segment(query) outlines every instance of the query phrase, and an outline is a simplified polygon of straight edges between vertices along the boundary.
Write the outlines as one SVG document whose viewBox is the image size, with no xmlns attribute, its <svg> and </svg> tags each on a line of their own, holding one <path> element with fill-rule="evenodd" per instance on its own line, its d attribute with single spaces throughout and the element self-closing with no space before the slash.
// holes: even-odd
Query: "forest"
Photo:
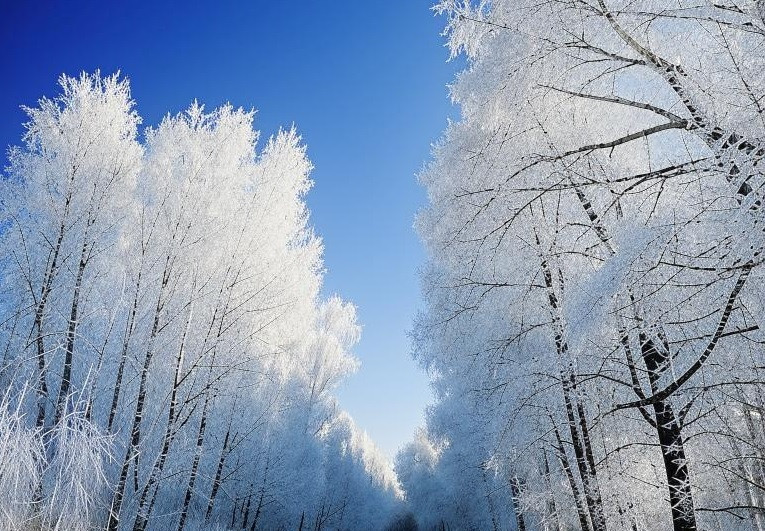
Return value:
<svg viewBox="0 0 765 531">
<path fill-rule="evenodd" d="M 211 110 L 195 101 L 184 111 L 143 129 L 127 77 L 97 72 L 59 78 L 59 94 L 24 108 L 28 121 L 0 179 L 0 530 L 120 530 L 641 531 L 765 531 L 765 336 L 759 324 L 765 303 L 765 0 L 442 0 L 433 7 L 452 58 L 466 61 L 448 89 L 460 118 L 449 123 L 417 177 L 428 198 L 413 224 L 427 255 L 421 270 L 421 310 L 411 325 L 412 356 L 430 378 L 435 400 L 426 410 L 425 423 L 391 462 L 337 401 L 337 388 L 360 365 L 353 352 L 362 332 L 353 303 L 323 293 L 323 242 L 311 224 L 305 197 L 313 184 L 306 146 L 295 125 L 262 139 L 253 112 L 227 104 Z"/>
</svg>

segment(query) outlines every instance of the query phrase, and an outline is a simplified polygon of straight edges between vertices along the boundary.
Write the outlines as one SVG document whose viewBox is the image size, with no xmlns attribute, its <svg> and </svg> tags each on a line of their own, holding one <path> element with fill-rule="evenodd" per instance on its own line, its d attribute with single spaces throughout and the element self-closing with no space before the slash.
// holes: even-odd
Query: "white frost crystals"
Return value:
<svg viewBox="0 0 765 531">
<path fill-rule="evenodd" d="M 376 450 L 337 406 L 333 389 L 358 364 L 350 352 L 360 335 L 353 306 L 335 297 L 321 301 L 321 243 L 310 227 L 303 197 L 311 185 L 305 147 L 294 129 L 278 132 L 257 152 L 252 113 L 226 105 L 209 113 L 196 102 L 185 113 L 166 117 L 158 127 L 147 129 L 145 142 L 138 142 L 138 118 L 126 79 L 98 74 L 61 78 L 62 95 L 30 109 L 24 146 L 13 149 L 0 194 L 0 376 L 4 398 L 0 408 L 0 516 L 10 528 L 83 529 L 298 529 L 381 528 L 399 510 L 400 496 L 395 479 Z"/>
<path fill-rule="evenodd" d="M 467 54 L 467 64 L 450 89 L 461 110 L 461 121 L 450 124 L 420 177 L 430 201 L 417 218 L 417 228 L 430 256 L 423 280 L 425 307 L 414 326 L 415 356 L 433 374 L 438 401 L 429 412 L 425 439 L 407 448 L 398 459 L 403 489 L 420 507 L 412 507 L 421 524 L 465 529 L 632 530 L 765 529 L 765 434 L 761 420 L 765 390 L 762 320 L 765 207 L 765 24 L 754 1 L 556 0 L 442 0 L 435 9 L 447 17 L 446 37 L 453 55 Z M 444 449 L 425 468 L 417 459 L 427 445 Z"/>
</svg>

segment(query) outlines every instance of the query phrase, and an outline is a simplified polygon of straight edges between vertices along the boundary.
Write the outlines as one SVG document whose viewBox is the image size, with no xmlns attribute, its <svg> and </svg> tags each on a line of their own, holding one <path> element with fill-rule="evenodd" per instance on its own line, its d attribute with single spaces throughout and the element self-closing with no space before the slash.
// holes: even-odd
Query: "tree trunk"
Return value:
<svg viewBox="0 0 765 531">
<path fill-rule="evenodd" d="M 516 518 L 517 526 L 517 531 L 526 531 L 526 525 L 522 510 L 520 506 L 520 485 L 517 476 L 512 476 L 510 479 L 510 483 L 513 507 Z"/>
<path fill-rule="evenodd" d="M 119 480 L 112 502 L 107 528 L 108 531 L 117 531 L 119 524 L 119 516 L 124 495 L 130 465 L 135 461 L 135 475 L 137 479 L 138 455 L 137 449 L 140 442 L 140 428 L 146 396 L 146 387 L 151 360 L 153 355 L 154 343 L 159 330 L 160 316 L 162 311 L 164 291 L 169 281 L 170 255 L 166 259 L 162 282 L 155 309 L 153 322 L 140 379 L 138 396 L 131 429 L 131 440 L 126 450 Z"/>
<path fill-rule="evenodd" d="M 231 425 L 229 424 L 224 440 L 212 487 L 205 516 L 205 521 L 209 520 L 213 509 L 214 502 L 221 484 L 221 480 L 228 448 L 231 429 Z M 234 437 L 236 440 L 236 433 Z"/>
<path fill-rule="evenodd" d="M 564 374 L 562 368 L 560 376 L 568 425 L 578 469 L 592 525 L 593 531 L 607 531 L 606 523 L 593 462 L 593 469 L 589 468 L 579 431 L 578 424 L 582 423 L 586 426 L 586 420 L 583 416 L 578 423 L 572 399 L 572 388 L 576 386 L 575 372 L 569 361 L 568 374 Z M 554 327 L 554 341 L 559 360 L 562 365 L 568 360 L 568 345 L 564 338 L 564 332 L 559 313 L 560 309 L 560 304 L 554 288 L 552 274 L 547 260 L 543 258 L 541 262 L 541 267 L 548 296 L 548 300 Z M 536 242 L 539 246 L 539 238 Z"/>
<path fill-rule="evenodd" d="M 104 337 L 104 340 L 98 352 L 98 359 L 95 371 L 92 372 L 92 377 L 90 381 L 90 388 L 88 392 L 88 400 L 85 415 L 86 420 L 90 422 L 92 421 L 92 413 L 94 406 L 96 391 L 98 385 L 99 375 L 103 373 L 103 365 L 106 354 L 106 350 L 110 340 L 116 319 L 118 314 L 117 310 L 113 310 L 109 322 L 109 326 Z M 90 370 L 92 371 L 92 366 Z"/>
<path fill-rule="evenodd" d="M 208 390 L 201 415 L 200 425 L 198 431 L 195 454 L 193 460 L 191 471 L 187 485 L 186 491 L 177 529 L 179 531 L 183 530 L 188 515 L 188 511 L 197 477 L 199 464 L 202 455 L 202 451 L 207 421 L 207 415 L 210 397 L 210 391 Z"/>
<path fill-rule="evenodd" d="M 37 353 L 38 369 L 38 411 L 36 421 L 37 428 L 41 429 L 45 426 L 46 406 L 48 395 L 45 353 L 43 330 L 43 321 L 49 295 L 52 289 L 53 282 L 58 270 L 58 259 L 65 232 L 65 222 L 60 224 L 58 237 L 52 253 L 52 257 L 45 273 L 39 301 L 36 307 L 33 328 Z M 71 194 L 67 197 L 65 212 L 68 212 L 68 208 L 71 198 Z"/>
<path fill-rule="evenodd" d="M 256 511 L 251 525 L 249 529 L 251 531 L 255 531 L 257 528 L 257 524 L 263 508 L 263 504 L 265 493 L 265 485 L 260 494 L 257 507 L 256 506 Z"/>
<path fill-rule="evenodd" d="M 56 410 L 54 420 L 54 424 L 58 424 L 61 418 L 66 415 L 68 408 L 69 394 L 71 386 L 71 379 L 73 355 L 76 332 L 82 280 L 88 260 L 88 246 L 86 241 L 83 245 L 77 273 L 75 283 L 67 331 L 65 350 L 65 356 L 62 374 L 62 378 L 56 405 Z"/>
<path fill-rule="evenodd" d="M 249 511 L 251 503 L 252 495 L 252 490 L 253 486 L 251 483 L 250 488 L 250 492 L 247 498 L 246 504 L 243 505 L 242 514 L 242 529 L 246 529 L 249 518 Z"/>
<path fill-rule="evenodd" d="M 270 465 L 270 455 L 267 451 L 266 456 L 265 466 L 263 474 L 263 482 L 260 491 L 259 499 L 258 504 L 253 522 L 251 529 L 254 530 L 260 515 L 262 509 L 266 488 L 267 486 L 268 472 Z M 303 524 L 301 517 L 301 528 Z M 303 515 L 304 518 L 304 512 Z"/>
<path fill-rule="evenodd" d="M 184 357 L 184 348 L 193 312 L 190 307 L 187 317 L 177 357 L 165 431 L 161 451 L 153 466 L 139 498 L 138 511 L 134 525 L 134 531 L 143 531 L 146 527 L 158 493 L 159 485 L 154 488 L 148 507 L 145 506 L 147 496 L 149 492 L 155 485 L 164 468 L 175 433 L 176 410 L 178 405 L 177 394 L 182 381 L 181 374 Z"/>
<path fill-rule="evenodd" d="M 567 422 L 572 440 L 572 444 L 577 465 L 581 480 L 587 506 L 594 531 L 606 531 L 603 509 L 599 504 L 599 489 L 597 486 L 595 471 L 589 469 L 578 427 L 570 392 L 570 382 L 574 379 L 573 375 L 568 377 L 561 375 L 563 379 L 564 400 L 567 416 Z"/>
<path fill-rule="evenodd" d="M 129 342 L 134 329 L 141 283 L 142 270 L 139 270 L 135 287 L 135 293 L 131 311 L 127 321 L 121 352 L 120 361 L 117 373 L 107 427 L 107 431 L 111 433 L 118 406 L 125 364 L 126 364 Z"/>
<path fill-rule="evenodd" d="M 594 499 L 594 508 L 596 512 L 597 523 L 594 527 L 605 531 L 606 527 L 605 517 L 600 489 L 596 477 L 596 469 L 587 420 L 581 398 L 582 397 L 576 396 L 577 411 L 582 439 L 582 444 L 585 454 L 588 472 L 588 476 L 592 481 L 592 495 Z M 572 389 L 576 391 L 576 385 L 572 375 Z"/>
<path fill-rule="evenodd" d="M 674 531 L 696 531 L 695 512 L 680 424 L 668 400 L 661 400 L 653 404 L 656 422 L 656 427 L 661 449 L 667 479 L 672 515 Z M 664 351 L 663 347 L 657 347 L 654 341 L 641 332 L 640 339 L 642 353 L 653 392 L 658 389 L 658 381 L 661 374 L 667 367 L 669 353 Z"/>
<path fill-rule="evenodd" d="M 580 524 L 581 531 L 590 531 L 591 529 L 586 509 L 582 501 L 582 498 L 568 459 L 560 433 L 557 428 L 553 425 L 554 433 L 558 444 L 557 453 L 563 469 L 568 479 L 574 499 Z"/>
</svg>

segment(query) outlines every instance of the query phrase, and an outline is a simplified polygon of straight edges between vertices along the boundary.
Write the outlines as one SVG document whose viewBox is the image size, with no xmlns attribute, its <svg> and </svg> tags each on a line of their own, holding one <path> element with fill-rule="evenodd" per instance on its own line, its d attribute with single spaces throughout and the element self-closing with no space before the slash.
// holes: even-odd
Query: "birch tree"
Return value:
<svg viewBox="0 0 765 531">
<path fill-rule="evenodd" d="M 400 512 L 402 493 L 385 459 L 337 404 L 333 391 L 359 365 L 351 352 L 360 335 L 354 307 L 338 297 L 322 297 L 322 243 L 312 230 L 304 198 L 312 183 L 306 147 L 294 128 L 277 132 L 258 149 L 259 134 L 253 127 L 254 113 L 226 105 L 209 112 L 196 102 L 181 114 L 167 117 L 137 141 L 138 117 L 125 79 L 97 74 L 61 78 L 62 95 L 30 110 L 24 146 L 13 149 L 7 177 L 2 178 L 2 300 L 0 323 L 3 354 L 0 376 L 6 397 L 0 405 L 0 498 L 0 512 L 12 528 L 91 529 L 299 528 L 336 529 L 384 526 Z"/>
<path fill-rule="evenodd" d="M 449 399 L 436 407 L 454 409 L 454 399 L 478 405 L 477 396 L 489 396 L 482 408 L 497 425 L 485 433 L 484 452 L 525 478 L 524 490 L 510 485 L 510 495 L 539 527 L 556 520 L 585 529 L 670 527 L 695 530 L 699 525 L 757 526 L 762 509 L 747 481 L 755 471 L 740 466 L 736 474 L 707 464 L 754 460 L 757 435 L 747 427 L 738 392 L 750 405 L 762 386 L 758 371 L 760 276 L 762 119 L 758 106 L 762 91 L 762 21 L 756 4 L 679 4 L 671 9 L 652 3 L 564 2 L 443 2 L 434 8 L 448 18 L 446 34 L 453 54 L 466 53 L 469 65 L 451 89 L 462 109 L 462 121 L 450 125 L 421 178 L 429 192 L 429 206 L 419 215 L 418 226 L 432 261 L 424 280 L 427 309 L 415 325 L 415 354 L 435 376 L 436 385 Z M 752 445 L 745 457 L 730 450 L 745 438 Z M 442 434 L 450 444 L 461 435 L 462 429 Z M 540 458 L 551 455 L 554 467 L 540 467 Z M 438 430 L 435 412 L 427 428 Z"/>
</svg>

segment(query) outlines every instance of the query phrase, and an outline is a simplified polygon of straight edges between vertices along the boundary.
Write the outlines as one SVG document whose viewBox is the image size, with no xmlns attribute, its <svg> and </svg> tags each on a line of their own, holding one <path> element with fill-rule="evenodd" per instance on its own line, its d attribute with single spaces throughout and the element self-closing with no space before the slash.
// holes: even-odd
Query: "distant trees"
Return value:
<svg viewBox="0 0 765 531">
<path fill-rule="evenodd" d="M 346 529 L 384 526 L 397 512 L 401 495 L 393 475 L 373 445 L 337 407 L 331 392 L 357 365 L 350 352 L 360 335 L 353 306 L 337 298 L 320 301 L 321 243 L 311 230 L 303 197 L 310 186 L 310 163 L 296 130 L 281 131 L 256 153 L 257 132 L 252 129 L 253 114 L 227 105 L 209 113 L 196 103 L 180 115 L 167 117 L 139 143 L 136 134 L 140 123 L 125 79 L 97 74 L 61 78 L 62 95 L 29 110 L 23 147 L 12 149 L 7 174 L 0 182 L 0 227 L 2 298 L 0 305 L 0 380 L 5 398 L 0 409 L 0 515 L 12 528 L 107 529 L 277 528 Z"/>
<path fill-rule="evenodd" d="M 466 53 L 470 64 L 451 89 L 462 110 L 462 121 L 450 125 L 421 177 L 431 200 L 416 222 L 431 259 L 423 278 L 426 308 L 415 325 L 415 356 L 434 374 L 439 401 L 428 417 L 427 443 L 441 449 L 414 483 L 405 472 L 420 453 L 413 446 L 398 457 L 397 468 L 407 493 L 426 483 L 448 486 L 433 495 L 447 503 L 455 490 L 488 491 L 445 519 L 453 527 L 604 530 L 609 529 L 762 529 L 765 524 L 762 460 L 763 341 L 761 323 L 765 122 L 763 115 L 765 22 L 757 2 L 656 4 L 651 2 L 461 2 L 444 0 L 435 9 L 448 17 L 447 33 L 453 54 Z M 421 524 L 434 525 L 422 494 Z M 467 470 L 487 470 L 486 479 Z"/>
</svg>

